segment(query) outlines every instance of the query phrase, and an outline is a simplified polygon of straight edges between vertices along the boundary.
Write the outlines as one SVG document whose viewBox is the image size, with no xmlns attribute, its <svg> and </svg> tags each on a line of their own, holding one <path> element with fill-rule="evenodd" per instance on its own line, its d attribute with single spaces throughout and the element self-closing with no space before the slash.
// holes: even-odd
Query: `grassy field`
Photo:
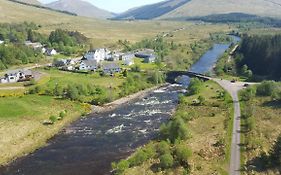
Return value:
<svg viewBox="0 0 281 175">
<path fill-rule="evenodd" d="M 35 22 L 43 27 L 39 30 L 43 33 L 48 34 L 53 30 L 59 28 L 78 31 L 90 38 L 95 47 L 105 46 L 109 47 L 116 44 L 118 40 L 127 40 L 131 42 L 141 41 L 144 38 L 149 38 L 154 37 L 159 34 L 170 32 L 176 29 L 183 28 L 183 27 L 187 29 L 183 34 L 176 35 L 172 38 L 176 41 L 180 41 L 187 44 L 202 38 L 208 37 L 209 33 L 221 31 L 230 31 L 228 25 L 195 25 L 194 23 L 190 22 L 162 21 L 118 21 L 100 20 L 91 18 L 79 17 L 36 8 L 6 1 L 0 1 L 0 8 L 1 12 L 0 17 L 0 22 L 22 22 L 24 21 Z M 31 14 L 37 14 L 35 15 L 29 15 Z M 43 19 L 49 19 L 47 20 L 41 20 Z"/>
<path fill-rule="evenodd" d="M 194 118 L 186 124 L 190 131 L 192 137 L 186 141 L 185 140 L 186 147 L 191 149 L 193 153 L 188 163 L 191 167 L 191 174 L 196 175 L 223 174 L 228 175 L 229 155 L 229 147 L 231 138 L 232 126 L 232 116 L 233 112 L 231 98 L 227 93 L 225 99 L 218 99 L 217 96 L 219 92 L 223 92 L 223 89 L 216 83 L 209 81 L 203 84 L 204 86 L 199 94 L 190 96 L 184 97 L 183 101 L 178 107 L 176 113 L 182 112 L 187 116 Z M 164 172 L 164 171 L 155 172 L 151 167 L 154 163 L 159 162 L 159 160 L 151 159 L 139 166 L 128 169 L 125 173 L 127 175 L 141 175 L 145 174 L 150 175 L 174 175 L 183 174 L 183 170 L 182 167 L 169 169 Z M 203 105 L 193 105 L 192 102 L 200 96 L 202 96 L 206 99 Z"/>
<path fill-rule="evenodd" d="M 83 113 L 87 110 L 87 109 L 78 103 L 73 102 L 65 100 L 57 100 L 51 97 L 46 96 L 28 95 L 29 96 L 17 97 L 6 97 L 5 99 L 1 98 L 0 101 L 0 139 L 0 150 L 1 154 L 0 161 L 0 165 L 4 164 L 20 156 L 22 156 L 44 145 L 46 141 L 57 133 L 62 127 L 78 118 Z M 64 110 L 68 110 L 66 117 L 62 120 L 57 122 L 53 125 L 47 126 L 43 125 L 43 121 L 47 119 L 52 115 L 57 115 Z"/>
<path fill-rule="evenodd" d="M 51 70 L 40 69 L 40 71 L 44 72 L 50 76 L 50 80 L 44 84 L 47 86 L 54 87 L 56 83 L 65 86 L 66 86 L 71 83 L 74 84 L 89 84 L 93 86 L 95 85 L 97 86 L 101 86 L 106 88 L 113 87 L 113 88 L 117 87 L 123 83 L 124 79 L 123 78 L 106 76 L 102 77 L 97 73 L 90 74 L 76 73 L 69 72 L 57 70 L 58 69 L 49 69 Z"/>
<path fill-rule="evenodd" d="M 242 162 L 243 168 L 245 168 L 249 171 L 244 171 L 243 174 L 248 175 L 252 174 L 261 175 L 269 175 L 280 174 L 276 171 L 260 171 L 252 167 L 245 165 L 261 155 L 262 152 L 268 152 L 272 146 L 275 140 L 281 132 L 281 108 L 280 104 L 272 102 L 271 97 L 254 97 L 250 102 L 253 114 L 252 115 L 254 119 L 254 125 L 253 129 L 250 133 L 244 132 L 241 139 L 242 144 L 249 143 L 250 148 L 246 149 L 246 147 L 242 147 Z M 245 106 L 249 106 L 249 103 L 242 102 L 242 111 L 245 111 Z M 245 125 L 245 120 L 242 120 L 242 129 L 244 123 Z M 247 133 L 247 138 L 246 136 Z"/>
</svg>

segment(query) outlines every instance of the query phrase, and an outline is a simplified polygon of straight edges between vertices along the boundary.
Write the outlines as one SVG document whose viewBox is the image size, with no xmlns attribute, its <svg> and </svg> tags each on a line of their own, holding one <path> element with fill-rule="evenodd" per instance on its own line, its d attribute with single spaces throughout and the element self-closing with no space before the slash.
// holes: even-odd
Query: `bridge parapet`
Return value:
<svg viewBox="0 0 281 175">
<path fill-rule="evenodd" d="M 171 71 L 167 73 L 166 76 L 166 81 L 170 83 L 176 83 L 176 78 L 180 76 L 196 77 L 205 81 L 207 81 L 211 79 L 211 77 L 209 77 L 203 74 L 189 71 Z"/>
</svg>

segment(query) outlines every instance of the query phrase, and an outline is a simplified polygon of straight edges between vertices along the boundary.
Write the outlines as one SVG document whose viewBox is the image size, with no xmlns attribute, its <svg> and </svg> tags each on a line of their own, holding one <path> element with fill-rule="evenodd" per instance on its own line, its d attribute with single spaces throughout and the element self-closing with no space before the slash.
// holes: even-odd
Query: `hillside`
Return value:
<svg viewBox="0 0 281 175">
<path fill-rule="evenodd" d="M 281 4 L 280 0 L 170 0 L 162 2 L 133 9 L 126 12 L 117 16 L 116 19 L 170 19 L 182 19 L 194 17 L 199 17 L 220 14 L 240 13 L 265 17 L 274 17 L 281 18 Z"/>
<path fill-rule="evenodd" d="M 38 5 L 42 5 L 39 1 L 35 0 L 17 0 L 17 1 L 26 3 L 31 4 Z"/>
<path fill-rule="evenodd" d="M 161 19 L 174 18 L 188 17 L 205 16 L 216 14 L 241 13 L 250 14 L 254 15 L 272 17 L 276 17 L 281 18 L 281 2 L 278 0 L 193 0 L 180 7 L 160 17 Z"/>
<path fill-rule="evenodd" d="M 117 16 L 115 19 L 152 19 L 163 15 L 170 12 L 183 5 L 190 1 L 191 0 L 167 0 L 169 1 L 165 1 L 154 4 L 142 6 L 142 7 L 132 9 Z"/>
<path fill-rule="evenodd" d="M 74 13 L 80 16 L 89 17 L 100 18 L 104 19 L 113 17 L 114 16 L 113 13 L 100 9 L 96 7 L 90 3 L 85 1 L 79 0 L 60 0 L 47 4 L 46 5 L 46 6 L 53 9 L 66 11 Z"/>
<path fill-rule="evenodd" d="M 87 37 L 91 39 L 95 47 L 100 47 L 117 42 L 119 40 L 127 40 L 131 42 L 139 41 L 145 38 L 153 37 L 162 32 L 167 32 L 173 30 L 177 28 L 186 27 L 191 24 L 186 23 L 171 21 L 170 22 L 164 21 L 135 21 L 127 22 L 113 21 L 69 15 L 62 13 L 57 12 L 46 9 L 38 8 L 30 6 L 12 2 L 7 0 L 0 0 L 0 19 L 1 23 L 10 23 L 14 22 L 17 23 L 21 23 L 24 21 L 33 22 L 42 26 L 40 32 L 44 34 L 48 34 L 52 31 L 58 28 L 81 32 Z"/>
</svg>

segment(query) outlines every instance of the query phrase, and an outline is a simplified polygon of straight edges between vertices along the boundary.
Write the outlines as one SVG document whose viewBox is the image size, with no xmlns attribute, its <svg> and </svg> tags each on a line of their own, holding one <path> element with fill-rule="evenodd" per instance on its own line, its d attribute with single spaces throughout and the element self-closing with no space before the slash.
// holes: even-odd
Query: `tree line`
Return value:
<svg viewBox="0 0 281 175">
<path fill-rule="evenodd" d="M 281 52 L 281 35 L 276 35 L 272 36 L 272 35 L 257 36 L 257 35 L 252 36 L 244 35 L 241 44 L 236 55 L 236 59 L 237 67 L 245 74 L 254 74 L 254 78 L 269 78 L 277 80 L 280 80 L 281 74 L 281 56 L 280 58 Z M 250 69 L 253 72 L 249 72 Z"/>
<path fill-rule="evenodd" d="M 85 47 L 88 42 L 88 38 L 82 34 L 76 31 L 71 31 L 59 29 L 51 32 L 50 35 L 44 35 L 38 32 L 38 31 L 42 26 L 32 23 L 24 22 L 19 24 L 13 23 L 4 23 L 0 24 L 0 40 L 5 42 L 0 45 L 0 70 L 6 69 L 11 65 L 25 64 L 38 62 L 44 57 L 40 49 L 34 49 L 25 45 L 25 41 L 38 42 L 45 46 L 49 48 L 54 48 L 58 51 L 66 55 L 69 55 L 85 51 Z"/>
</svg>

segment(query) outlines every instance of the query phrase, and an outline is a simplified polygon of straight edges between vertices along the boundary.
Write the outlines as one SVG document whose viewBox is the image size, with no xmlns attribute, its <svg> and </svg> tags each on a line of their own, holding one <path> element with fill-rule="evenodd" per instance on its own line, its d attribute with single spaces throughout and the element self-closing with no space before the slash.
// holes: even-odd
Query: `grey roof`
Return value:
<svg viewBox="0 0 281 175">
<path fill-rule="evenodd" d="M 98 64 L 96 60 L 82 60 L 81 63 L 82 61 L 85 65 L 90 66 L 97 66 Z"/>
<path fill-rule="evenodd" d="M 6 74 L 11 75 L 16 74 L 20 72 L 21 72 L 27 75 L 32 75 L 32 71 L 31 70 L 17 69 L 15 70 L 11 70 L 6 72 Z"/>
<path fill-rule="evenodd" d="M 114 63 L 108 63 L 103 65 L 103 69 L 117 69 L 121 67 L 117 64 L 115 63 Z"/>
</svg>

